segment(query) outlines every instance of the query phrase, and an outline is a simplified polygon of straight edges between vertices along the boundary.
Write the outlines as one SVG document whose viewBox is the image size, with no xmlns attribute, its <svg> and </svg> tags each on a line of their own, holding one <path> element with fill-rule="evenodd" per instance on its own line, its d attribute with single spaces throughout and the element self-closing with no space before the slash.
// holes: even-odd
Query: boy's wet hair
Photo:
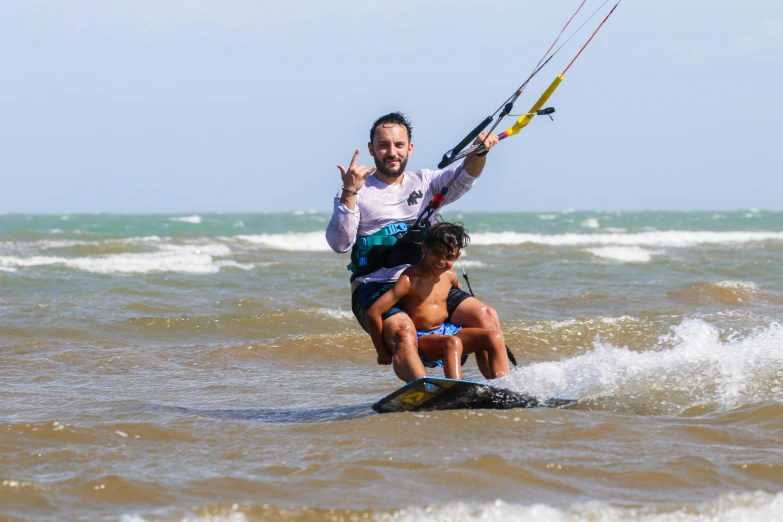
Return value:
<svg viewBox="0 0 783 522">
<path fill-rule="evenodd" d="M 466 230 L 461 224 L 457 223 L 440 222 L 433 225 L 429 230 L 424 240 L 428 247 L 433 248 L 439 246 L 443 246 L 450 250 L 454 248 L 459 250 L 467 246 L 470 242 L 470 238 Z"/>
<path fill-rule="evenodd" d="M 396 125 L 400 125 L 406 128 L 409 142 L 411 141 L 412 133 L 412 125 L 402 112 L 394 112 L 380 117 L 374 122 L 370 131 L 370 142 L 373 142 L 376 130 L 379 125 L 387 125 L 391 126 Z"/>
</svg>

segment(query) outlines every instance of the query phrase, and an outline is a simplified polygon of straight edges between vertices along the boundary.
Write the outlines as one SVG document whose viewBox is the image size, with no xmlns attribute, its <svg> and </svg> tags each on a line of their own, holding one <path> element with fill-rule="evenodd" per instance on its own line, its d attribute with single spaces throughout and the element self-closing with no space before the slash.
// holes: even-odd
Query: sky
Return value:
<svg viewBox="0 0 783 522">
<path fill-rule="evenodd" d="M 519 88 L 581 0 L 402 0 L 392 3 L 357 0 L 45 0 L 1 0 L 0 5 L 0 213 L 131 213 L 329 211 L 341 181 L 336 164 L 347 164 L 358 147 L 361 162 L 372 163 L 367 150 L 370 124 L 381 114 L 401 110 L 412 120 L 414 151 L 408 169 L 434 168 L 443 154 Z M 783 135 L 783 3 L 779 0 L 624 0 L 572 68 L 548 104 L 556 108 L 555 121 L 537 117 L 520 134 L 500 143 L 489 156 L 486 170 L 472 191 L 453 207 L 463 211 L 783 209 Z M 524 113 L 577 52 L 604 15 L 596 15 L 533 80 L 514 110 Z M 589 0 L 570 28 L 575 30 L 604 0 Z"/>
</svg>

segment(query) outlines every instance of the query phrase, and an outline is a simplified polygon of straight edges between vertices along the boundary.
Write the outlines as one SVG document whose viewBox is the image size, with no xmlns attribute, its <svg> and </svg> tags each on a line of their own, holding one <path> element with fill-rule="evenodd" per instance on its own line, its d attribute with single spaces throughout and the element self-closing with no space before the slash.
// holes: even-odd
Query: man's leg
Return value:
<svg viewBox="0 0 783 522">
<path fill-rule="evenodd" d="M 400 308 L 395 306 L 384 315 L 382 326 L 385 344 L 392 355 L 392 362 L 395 373 L 400 379 L 407 383 L 419 377 L 426 376 L 426 371 L 418 355 L 418 340 L 416 330 L 409 316 Z M 382 295 L 393 287 L 394 283 L 364 283 L 358 286 L 352 293 L 352 310 L 362 328 L 367 332 L 366 313 L 375 301 Z"/>
<path fill-rule="evenodd" d="M 404 313 L 398 313 L 383 320 L 383 334 L 385 342 L 393 357 L 393 368 L 397 376 L 406 383 L 427 375 L 425 368 L 418 354 L 418 342 L 416 330 L 409 316 Z"/>
<path fill-rule="evenodd" d="M 474 297 L 468 297 L 461 302 L 453 312 L 450 321 L 453 324 L 465 327 L 488 329 L 498 333 L 502 338 L 502 333 L 500 325 L 499 318 L 495 309 L 483 303 Z M 487 351 L 480 351 L 475 354 L 478 367 L 483 376 L 487 379 L 491 379 L 493 373 L 490 366 L 489 357 Z"/>
</svg>

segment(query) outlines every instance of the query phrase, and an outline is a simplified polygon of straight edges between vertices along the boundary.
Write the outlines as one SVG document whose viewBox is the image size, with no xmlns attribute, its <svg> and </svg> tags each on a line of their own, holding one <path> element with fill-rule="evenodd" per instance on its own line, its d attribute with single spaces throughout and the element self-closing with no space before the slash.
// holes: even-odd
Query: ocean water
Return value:
<svg viewBox="0 0 783 522">
<path fill-rule="evenodd" d="M 527 393 L 576 397 L 580 403 L 565 409 L 470 411 L 375 415 L 369 405 L 401 385 L 389 367 L 377 366 L 371 343 L 351 316 L 346 256 L 330 252 L 323 236 L 329 214 L 301 211 L 285 214 L 191 215 L 0 215 L 0 520 L 202 521 L 449 521 L 466 520 L 698 522 L 702 521 L 783 521 L 783 213 L 752 209 L 732 212 L 648 212 L 446 213 L 445 218 L 464 222 L 474 238 L 463 260 L 476 295 L 496 308 L 519 365 L 500 385 Z M 472 359 L 464 370 L 467 378 L 481 379 Z"/>
</svg>

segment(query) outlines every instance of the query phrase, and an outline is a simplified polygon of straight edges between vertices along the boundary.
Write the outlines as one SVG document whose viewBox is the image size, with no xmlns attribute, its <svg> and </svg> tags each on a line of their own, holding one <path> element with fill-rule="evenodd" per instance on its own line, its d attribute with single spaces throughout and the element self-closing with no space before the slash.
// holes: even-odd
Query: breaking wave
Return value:
<svg viewBox="0 0 783 522">
<path fill-rule="evenodd" d="M 559 361 L 537 363 L 517 369 L 504 379 L 503 386 L 541 396 L 566 396 L 586 400 L 611 398 L 611 402 L 619 408 L 650 414 L 679 414 L 691 408 L 704 406 L 726 409 L 764 401 L 783 401 L 783 327 L 776 323 L 753 331 L 740 338 L 735 335 L 727 336 L 713 325 L 698 319 L 689 319 L 674 328 L 649 349 L 638 351 L 597 340 L 590 351 Z"/>
</svg>

